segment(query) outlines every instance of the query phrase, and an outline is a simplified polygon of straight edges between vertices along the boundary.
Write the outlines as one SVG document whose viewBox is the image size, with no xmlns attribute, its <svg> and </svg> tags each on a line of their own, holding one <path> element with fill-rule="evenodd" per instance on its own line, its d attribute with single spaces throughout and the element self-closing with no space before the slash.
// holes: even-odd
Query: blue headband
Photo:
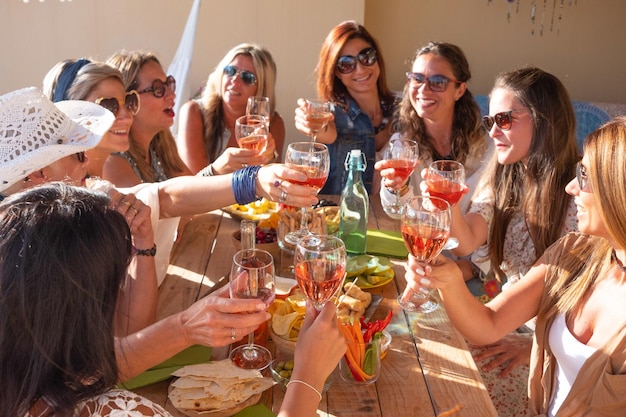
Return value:
<svg viewBox="0 0 626 417">
<path fill-rule="evenodd" d="M 86 59 L 82 58 L 75 62 L 65 68 L 61 73 L 58 79 L 53 98 L 53 102 L 68 100 L 69 98 L 67 94 L 68 91 L 74 81 L 79 70 L 83 67 L 92 62 Z"/>
</svg>

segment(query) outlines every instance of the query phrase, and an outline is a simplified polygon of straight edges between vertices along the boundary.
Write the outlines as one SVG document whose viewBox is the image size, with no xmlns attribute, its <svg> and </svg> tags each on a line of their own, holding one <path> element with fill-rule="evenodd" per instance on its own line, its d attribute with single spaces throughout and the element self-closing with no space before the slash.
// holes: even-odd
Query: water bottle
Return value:
<svg viewBox="0 0 626 417">
<path fill-rule="evenodd" d="M 369 199 L 367 191 L 363 183 L 361 173 L 365 171 L 366 167 L 365 155 L 358 149 L 353 149 L 347 154 L 344 166 L 348 173 L 347 181 L 342 191 L 340 207 L 340 223 L 339 236 L 343 241 L 345 245 L 347 253 L 352 255 L 365 254 L 366 250 L 366 235 L 368 222 L 369 204 Z"/>
</svg>

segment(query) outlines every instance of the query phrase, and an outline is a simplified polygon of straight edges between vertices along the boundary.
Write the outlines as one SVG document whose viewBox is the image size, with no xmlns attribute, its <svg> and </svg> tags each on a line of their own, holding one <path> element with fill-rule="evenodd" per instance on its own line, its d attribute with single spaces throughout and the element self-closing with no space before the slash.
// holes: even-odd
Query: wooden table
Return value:
<svg viewBox="0 0 626 417">
<path fill-rule="evenodd" d="M 393 320 L 388 329 L 393 337 L 387 356 L 383 359 L 380 378 L 376 383 L 366 387 L 356 387 L 335 378 L 329 391 L 325 394 L 318 410 L 320 416 L 364 417 L 369 416 L 395 417 L 400 416 L 430 417 L 443 416 L 484 417 L 497 415 L 464 339 L 451 325 L 443 308 L 429 314 L 407 313 L 400 309 L 396 301 L 397 295 L 405 288 L 403 260 L 393 260 L 396 277 L 390 284 L 370 290 L 385 297 L 372 318 L 383 318 L 389 310 L 393 310 Z M 239 228 L 239 221 L 218 210 L 194 217 L 186 226 L 181 239 L 174 247 L 168 274 L 160 288 L 158 306 L 159 316 L 163 317 L 182 310 L 200 298 L 226 283 L 232 257 L 235 252 L 231 234 Z M 164 381 L 135 391 L 162 405 L 175 416 L 183 416 L 168 402 L 167 395 L 169 381 Z M 400 222 L 387 218 L 376 195 L 372 200 L 369 223 L 369 229 L 398 230 Z M 264 393 L 262 401 L 275 412 L 279 410 L 284 392 L 280 385 Z M 214 353 L 225 356 L 223 349 Z"/>
</svg>

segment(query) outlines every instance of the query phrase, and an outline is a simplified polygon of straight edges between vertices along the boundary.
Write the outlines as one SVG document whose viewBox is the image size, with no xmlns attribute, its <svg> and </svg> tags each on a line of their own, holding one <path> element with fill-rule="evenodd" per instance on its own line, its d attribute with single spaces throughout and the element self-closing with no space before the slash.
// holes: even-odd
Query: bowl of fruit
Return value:
<svg viewBox="0 0 626 417">
<path fill-rule="evenodd" d="M 255 247 L 258 249 L 265 250 L 271 254 L 276 262 L 280 259 L 280 248 L 278 247 L 276 228 L 268 228 L 257 226 L 255 232 Z M 241 231 L 238 230 L 233 233 L 233 239 L 235 247 L 237 251 L 241 250 Z"/>
</svg>

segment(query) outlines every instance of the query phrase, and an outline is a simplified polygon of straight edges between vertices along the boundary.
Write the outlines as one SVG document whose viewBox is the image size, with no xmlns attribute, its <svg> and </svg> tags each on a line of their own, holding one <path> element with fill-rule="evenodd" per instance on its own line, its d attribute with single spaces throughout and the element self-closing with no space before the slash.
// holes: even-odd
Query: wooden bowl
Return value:
<svg viewBox="0 0 626 417">
<path fill-rule="evenodd" d="M 282 352 L 287 353 L 293 354 L 295 351 L 296 342 L 284 338 L 274 333 L 270 323 L 268 327 L 270 336 L 276 348 Z"/>
</svg>

